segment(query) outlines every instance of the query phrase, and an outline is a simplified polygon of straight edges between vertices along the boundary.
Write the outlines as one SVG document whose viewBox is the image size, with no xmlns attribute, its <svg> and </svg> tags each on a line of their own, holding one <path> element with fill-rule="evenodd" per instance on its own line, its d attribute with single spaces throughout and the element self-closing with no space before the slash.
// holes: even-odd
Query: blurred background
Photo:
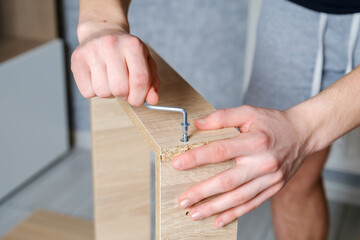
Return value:
<svg viewBox="0 0 360 240">
<path fill-rule="evenodd" d="M 0 205 L 0 238 L 38 207 L 89 219 L 93 219 L 90 141 L 89 101 L 81 96 L 75 84 L 69 66 L 71 54 L 78 44 L 76 33 L 78 14 L 78 0 L 0 0 Z M 261 0 L 228 0 L 224 1 L 208 0 L 185 0 L 181 1 L 153 0 L 134 0 L 130 8 L 129 16 L 131 32 L 152 46 L 170 65 L 216 108 L 240 106 L 250 76 L 253 50 L 254 50 L 257 19 L 261 9 Z M 351 136 L 345 141 L 339 141 L 333 148 L 330 159 L 324 172 L 325 181 L 331 212 L 331 239 L 355 239 L 360 233 L 360 161 L 359 144 Z M 273 239 L 269 206 L 268 202 L 239 220 L 239 232 L 241 239 Z M 258 231 L 249 231 L 255 227 Z"/>
</svg>

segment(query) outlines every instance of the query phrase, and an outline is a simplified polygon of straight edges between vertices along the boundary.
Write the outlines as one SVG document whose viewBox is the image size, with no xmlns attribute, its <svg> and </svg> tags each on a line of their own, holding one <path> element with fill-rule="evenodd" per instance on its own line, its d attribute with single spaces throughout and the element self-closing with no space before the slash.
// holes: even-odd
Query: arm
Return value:
<svg viewBox="0 0 360 240">
<path fill-rule="evenodd" d="M 310 152 L 316 152 L 328 146 L 337 139 L 353 129 L 360 125 L 360 65 L 351 72 L 336 82 L 328 88 L 316 96 L 288 110 L 290 115 L 298 116 L 302 120 L 306 122 L 307 128 L 311 130 L 309 134 L 307 144 Z"/>
<path fill-rule="evenodd" d="M 129 26 L 127 16 L 130 0 L 80 0 L 79 18 L 79 22 L 77 31 L 80 44 L 74 52 L 71 61 L 71 68 L 79 90 L 84 97 L 89 98 L 97 96 L 106 98 L 117 97 L 128 101 L 131 105 L 138 106 L 142 105 L 146 98 L 150 104 L 158 103 L 158 96 L 159 82 L 156 63 L 152 58 L 146 45 L 138 38 L 129 33 Z"/>
<path fill-rule="evenodd" d="M 200 220 L 219 213 L 215 221 L 215 227 L 222 227 L 255 208 L 282 189 L 287 182 L 293 177 L 307 156 L 324 148 L 340 137 L 360 124 L 360 65 L 350 73 L 316 96 L 285 111 L 243 106 L 236 108 L 218 110 L 206 117 L 198 120 L 194 123 L 197 128 L 203 130 L 217 129 L 227 127 L 238 127 L 242 134 L 234 138 L 218 141 L 186 152 L 173 159 L 173 167 L 177 170 L 185 170 L 205 164 L 220 162 L 236 158 L 236 166 L 192 187 L 180 196 L 178 200 L 181 207 L 186 208 L 193 206 L 190 211 L 189 216 L 194 220 Z M 199 201 L 216 195 L 216 197 L 204 203 L 196 205 Z"/>
<path fill-rule="evenodd" d="M 127 34 L 130 32 L 128 20 L 127 16 L 131 0 L 100 0 L 96 1 L 86 0 L 79 0 L 79 19 L 77 31 L 79 42 L 80 44 L 90 37 L 98 34 L 104 31 L 113 32 L 117 32 Z"/>
</svg>

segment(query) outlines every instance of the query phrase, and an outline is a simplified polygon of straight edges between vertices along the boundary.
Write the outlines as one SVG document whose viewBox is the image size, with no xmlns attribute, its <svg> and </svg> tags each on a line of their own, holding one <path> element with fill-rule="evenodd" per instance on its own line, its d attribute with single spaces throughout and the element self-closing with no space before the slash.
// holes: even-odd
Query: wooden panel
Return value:
<svg viewBox="0 0 360 240">
<path fill-rule="evenodd" d="M 158 235 L 158 239 L 176 239 L 183 240 L 216 239 L 221 240 L 225 239 L 232 240 L 236 240 L 236 224 L 235 222 L 220 230 L 215 228 L 214 223 L 215 218 L 214 216 L 202 221 L 192 221 L 186 214 L 188 210 L 181 209 L 178 205 L 177 199 L 180 194 L 190 188 L 193 184 L 206 179 L 232 166 L 234 162 L 230 161 L 213 165 L 209 165 L 186 171 L 174 171 L 171 165 L 171 162 L 167 161 L 166 162 L 157 160 L 157 163 L 161 165 L 157 172 L 160 181 L 157 182 L 157 188 L 160 189 L 157 196 L 159 200 L 158 216 L 160 217 L 158 220 L 157 229 L 160 234 Z"/>
<path fill-rule="evenodd" d="M 192 148 L 205 144 L 212 141 L 236 136 L 239 133 L 233 128 L 224 129 L 213 131 L 197 131 L 192 124 L 189 128 L 189 142 L 184 143 L 180 141 L 182 134 L 181 124 L 183 116 L 179 113 L 166 112 L 150 110 L 145 107 L 134 108 L 130 106 L 124 101 L 118 100 L 145 140 L 152 149 L 156 156 L 156 239 L 182 239 L 186 240 L 199 239 L 236 239 L 237 222 L 235 222 L 219 230 L 215 229 L 213 222 L 214 218 L 210 218 L 197 222 L 193 222 L 186 215 L 186 210 L 181 209 L 177 203 L 177 199 L 180 194 L 191 186 L 214 175 L 219 172 L 231 167 L 235 164 L 233 160 L 224 163 L 204 166 L 191 170 L 180 172 L 173 170 L 171 163 L 172 158 L 180 153 Z M 161 82 L 160 99 L 159 105 L 182 107 L 187 110 L 190 123 L 195 119 L 211 113 L 214 109 L 207 101 L 188 84 L 165 62 L 152 50 L 152 54 L 158 64 L 160 78 Z"/>
<path fill-rule="evenodd" d="M 93 166 L 95 217 L 96 240 L 146 240 L 150 239 L 151 228 L 150 219 L 150 151 L 139 135 L 134 127 L 115 100 L 103 99 L 96 98 L 91 100 L 91 121 Z"/>
<path fill-rule="evenodd" d="M 93 223 L 89 221 L 77 218 L 62 215 L 42 210 L 39 210 L 35 212 L 28 218 L 3 237 L 2 240 L 71 240 L 93 240 L 94 238 Z"/>
<path fill-rule="evenodd" d="M 45 41 L 53 39 L 57 37 L 56 8 L 56 4 L 55 0 L 0 0 L 0 35 L 16 38 Z"/>
<path fill-rule="evenodd" d="M 150 110 L 144 106 L 140 107 L 131 107 L 126 101 L 118 100 L 121 105 L 132 120 L 137 128 L 156 155 L 160 155 L 162 161 L 169 155 L 177 154 L 194 146 L 198 146 L 215 140 L 229 138 L 237 135 L 238 131 L 234 128 L 229 128 L 212 131 L 199 131 L 191 124 L 189 127 L 189 142 L 184 143 L 179 140 L 182 138 L 182 130 L 181 125 L 182 121 L 182 117 L 181 113 Z M 207 101 L 183 79 L 159 56 L 152 50 L 152 54 L 158 65 L 161 87 L 159 95 L 160 99 L 159 105 L 161 105 L 186 108 L 190 124 L 195 119 L 205 116 L 215 110 L 208 101 Z"/>
</svg>

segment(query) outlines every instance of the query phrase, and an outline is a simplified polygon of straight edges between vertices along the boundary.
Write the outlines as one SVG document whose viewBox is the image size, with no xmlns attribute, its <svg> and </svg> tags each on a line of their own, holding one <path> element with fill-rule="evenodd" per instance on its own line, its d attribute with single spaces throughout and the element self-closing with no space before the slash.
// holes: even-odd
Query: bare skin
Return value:
<svg viewBox="0 0 360 240">
<path fill-rule="evenodd" d="M 102 0 L 95 1 L 91 0 L 80 0 L 80 6 L 78 32 L 79 45 L 72 55 L 71 62 L 71 68 L 80 93 L 87 98 L 98 96 L 104 98 L 117 97 L 127 101 L 134 106 L 141 106 L 146 98 L 150 104 L 156 104 L 158 101 L 159 80 L 156 63 L 151 56 L 147 47 L 140 39 L 130 34 L 127 16 L 130 1 Z"/>
<path fill-rule="evenodd" d="M 276 239 L 295 239 L 293 240 L 309 239 L 326 240 L 329 226 L 329 216 L 322 178 L 322 171 L 328 155 L 329 147 L 307 157 L 302 165 L 294 176 L 283 189 L 272 198 L 271 202 L 273 223 L 276 237 Z"/>
<path fill-rule="evenodd" d="M 190 208 L 189 217 L 196 221 L 218 214 L 214 223 L 216 227 L 220 228 L 257 207 L 271 197 L 275 231 L 278 239 L 325 239 L 328 227 L 326 203 L 321 178 L 321 171 L 327 155 L 327 149 L 332 142 L 360 124 L 360 66 L 353 71 L 316 96 L 285 111 L 245 106 L 235 108 L 218 110 L 206 117 L 195 121 L 194 125 L 201 130 L 209 130 L 227 127 L 238 127 L 242 134 L 234 138 L 215 142 L 186 152 L 173 159 L 173 168 L 180 171 L 206 164 L 236 159 L 236 166 L 192 187 L 179 197 L 179 205 L 183 208 Z M 156 65 L 142 41 L 129 33 L 127 14 L 130 0 L 80 0 L 78 35 L 80 45 L 74 52 L 72 58 L 72 70 L 79 89 L 83 96 L 89 98 L 97 96 L 106 98 L 117 97 L 126 100 L 133 106 L 140 106 L 147 100 L 152 104 L 157 104 L 159 83 Z M 200 201 L 217 194 L 217 197 L 208 202 L 196 205 Z"/>
<path fill-rule="evenodd" d="M 191 209 L 189 215 L 191 219 L 197 221 L 218 214 L 215 220 L 215 226 L 220 228 L 252 210 L 277 193 L 290 181 L 308 156 L 327 148 L 334 141 L 349 131 L 360 125 L 360 66 L 359 66 L 318 95 L 285 111 L 245 106 L 235 108 L 218 110 L 203 119 L 193 122 L 199 130 L 210 130 L 228 127 L 238 127 L 242 134 L 234 138 L 218 141 L 186 152 L 173 159 L 173 167 L 177 170 L 186 170 L 202 165 L 236 159 L 236 166 L 194 186 L 181 195 L 178 200 L 181 207 L 188 208 L 194 205 Z M 299 178 L 295 187 L 284 190 L 284 194 L 280 194 L 278 199 L 289 194 L 305 195 L 317 204 L 322 204 L 319 199 L 323 198 L 321 187 L 314 193 L 309 191 L 317 181 L 307 183 Z M 319 179 L 320 170 L 316 172 L 310 171 L 302 178 Z M 286 225 L 275 224 L 276 232 L 282 234 Z M 196 205 L 202 200 L 217 194 L 217 197 L 207 202 Z M 306 217 L 306 210 L 299 212 L 298 218 Z M 302 229 L 295 233 L 300 237 L 306 232 Z M 296 208 L 296 200 L 295 202 L 286 205 L 291 208 Z M 316 166 L 315 160 L 308 160 L 310 165 Z M 274 207 L 275 211 L 285 211 L 284 208 Z M 304 189 L 301 194 L 297 191 L 290 189 Z M 325 220 L 322 220 L 325 231 L 327 225 Z M 274 214 L 275 218 L 285 216 L 280 214 Z M 320 156 L 320 161 L 324 162 L 325 156 Z M 320 215 L 327 217 L 325 213 Z M 316 221 L 315 217 L 312 222 Z"/>
</svg>

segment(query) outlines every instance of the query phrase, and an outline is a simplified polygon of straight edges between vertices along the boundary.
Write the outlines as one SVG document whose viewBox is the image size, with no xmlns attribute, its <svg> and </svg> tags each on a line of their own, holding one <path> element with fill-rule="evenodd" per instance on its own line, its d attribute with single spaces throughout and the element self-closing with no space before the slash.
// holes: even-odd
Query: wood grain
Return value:
<svg viewBox="0 0 360 240">
<path fill-rule="evenodd" d="M 115 100 L 95 98 L 91 100 L 91 122 L 92 144 L 93 173 L 94 189 L 94 207 L 96 240 L 135 240 L 150 239 L 151 230 L 150 217 L 150 151 L 124 112 Z"/>
<path fill-rule="evenodd" d="M 39 41 L 46 41 L 51 40 L 57 37 L 57 27 L 56 4 L 55 0 L 0 0 L 0 35 L 4 37 L 20 39 L 25 39 Z"/>
<path fill-rule="evenodd" d="M 2 240 L 71 240 L 93 240 L 94 238 L 93 223 L 89 221 L 73 217 L 58 214 L 47 211 L 42 210 L 38 210 L 12 230 L 7 235 L 2 238 Z"/>
<path fill-rule="evenodd" d="M 150 110 L 144 106 L 140 107 L 131 107 L 126 101 L 118 100 L 145 140 L 150 146 L 156 155 L 160 155 L 160 160 L 165 161 L 169 161 L 174 156 L 192 147 L 207 143 L 213 141 L 232 137 L 237 135 L 238 131 L 234 128 L 228 128 L 211 131 L 200 131 L 196 129 L 192 123 L 195 119 L 206 116 L 215 110 L 213 106 L 207 101 L 195 90 L 158 55 L 151 49 L 151 53 L 158 65 L 159 76 L 161 83 L 161 87 L 159 95 L 160 100 L 158 105 L 181 107 L 186 109 L 188 113 L 188 119 L 191 124 L 189 127 L 189 142 L 184 143 L 179 140 L 182 138 L 182 130 L 181 125 L 182 121 L 182 117 L 181 113 Z"/>
<path fill-rule="evenodd" d="M 0 63 L 27 51 L 46 42 L 54 39 L 58 36 L 57 25 L 56 0 L 0 0 Z"/>
<path fill-rule="evenodd" d="M 177 200 L 179 194 L 187 190 L 195 183 L 202 181 L 224 170 L 229 168 L 233 165 L 232 161 L 221 163 L 214 165 L 209 165 L 186 171 L 174 171 L 171 165 L 171 162 L 162 162 L 158 160 L 158 164 L 160 164 L 160 168 L 157 173 L 160 179 L 158 182 L 156 187 L 160 189 L 158 193 L 159 203 L 158 214 L 159 218 L 158 229 L 159 232 L 158 239 L 178 239 L 185 240 L 216 239 L 220 240 L 224 239 L 235 240 L 237 233 L 237 223 L 233 223 L 220 230 L 215 228 L 214 223 L 214 216 L 202 221 L 192 221 L 186 214 L 188 210 L 181 209 L 178 205 Z"/>
<path fill-rule="evenodd" d="M 179 172 L 172 169 L 171 162 L 173 157 L 189 149 L 203 145 L 216 140 L 228 138 L 238 135 L 238 131 L 233 128 L 222 129 L 214 131 L 197 131 L 192 124 L 189 128 L 189 142 L 184 143 L 180 141 L 182 134 L 181 124 L 183 116 L 179 113 L 156 111 L 148 109 L 145 106 L 136 108 L 129 105 L 125 101 L 118 100 L 146 142 L 151 148 L 155 154 L 156 158 L 156 239 L 160 240 L 181 239 L 187 240 L 204 239 L 236 239 L 237 231 L 237 223 L 235 222 L 218 231 L 213 224 L 214 217 L 197 222 L 193 222 L 186 215 L 186 210 L 181 209 L 177 203 L 177 199 L 181 193 L 193 185 L 231 167 L 236 163 L 232 160 L 220 164 L 216 164 L 199 167 L 195 169 Z M 163 60 L 151 49 L 151 53 L 158 65 L 160 80 L 161 81 L 160 100 L 159 105 L 179 107 L 185 108 L 188 113 L 188 117 L 190 122 L 197 118 L 207 115 L 215 110 L 211 105 L 184 80 Z"/>
</svg>

